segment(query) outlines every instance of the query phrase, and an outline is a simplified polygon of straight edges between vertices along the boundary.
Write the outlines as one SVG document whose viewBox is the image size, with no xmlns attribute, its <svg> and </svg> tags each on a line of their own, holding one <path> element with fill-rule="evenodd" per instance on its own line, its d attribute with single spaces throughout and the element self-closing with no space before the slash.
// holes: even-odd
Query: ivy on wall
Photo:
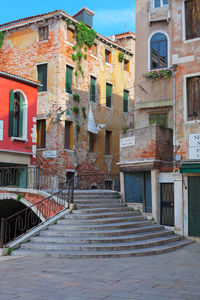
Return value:
<svg viewBox="0 0 200 300">
<path fill-rule="evenodd" d="M 77 23 L 75 26 L 75 33 L 74 35 L 76 40 L 76 44 L 73 47 L 73 49 L 74 53 L 72 53 L 72 57 L 73 61 L 77 62 L 77 66 L 75 71 L 75 75 L 78 76 L 78 72 L 80 72 L 84 77 L 84 72 L 81 65 L 82 58 L 87 59 L 87 53 L 86 55 L 87 49 L 87 45 L 90 49 L 94 43 L 95 39 L 97 34 L 96 33 L 93 29 L 88 27 L 84 22 L 80 21 L 80 23 Z"/>
<path fill-rule="evenodd" d="M 5 32 L 0 31 L 0 50 L 2 46 L 3 45 L 4 33 Z"/>
</svg>

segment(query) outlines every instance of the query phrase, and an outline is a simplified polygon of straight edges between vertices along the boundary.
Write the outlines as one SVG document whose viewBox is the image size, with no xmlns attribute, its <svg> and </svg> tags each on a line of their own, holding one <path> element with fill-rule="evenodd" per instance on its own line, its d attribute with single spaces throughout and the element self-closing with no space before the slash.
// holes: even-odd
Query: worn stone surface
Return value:
<svg viewBox="0 0 200 300">
<path fill-rule="evenodd" d="M 34 300 L 38 299 L 59 300 L 92 300 L 96 299 L 113 300 L 173 300 L 177 299 L 192 300 L 199 300 L 200 290 L 199 284 L 200 270 L 200 265 L 199 261 L 200 253 L 200 244 L 196 243 L 174 252 L 157 256 L 151 256 L 139 258 L 118 259 L 78 260 L 39 258 L 16 258 L 10 257 L 0 258 L 0 299 L 5 300 Z"/>
</svg>

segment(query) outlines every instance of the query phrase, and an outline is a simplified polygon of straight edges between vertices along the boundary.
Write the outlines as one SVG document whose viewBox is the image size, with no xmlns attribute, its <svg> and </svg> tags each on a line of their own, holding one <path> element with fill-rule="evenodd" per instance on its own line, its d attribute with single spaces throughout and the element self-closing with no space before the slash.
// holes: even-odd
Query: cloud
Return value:
<svg viewBox="0 0 200 300">
<path fill-rule="evenodd" d="M 133 8 L 129 8 L 131 9 L 99 9 L 95 10 L 94 22 L 94 26 L 99 33 L 114 34 L 125 31 L 130 31 L 128 30 L 134 31 L 135 29 L 135 13 Z"/>
</svg>

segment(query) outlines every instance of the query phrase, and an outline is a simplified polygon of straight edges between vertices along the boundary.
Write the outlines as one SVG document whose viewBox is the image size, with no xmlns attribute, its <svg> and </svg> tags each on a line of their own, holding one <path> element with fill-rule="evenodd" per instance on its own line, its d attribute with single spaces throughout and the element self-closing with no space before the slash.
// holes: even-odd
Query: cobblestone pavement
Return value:
<svg viewBox="0 0 200 300">
<path fill-rule="evenodd" d="M 123 300 L 127 299 L 146 300 L 170 300 L 175 299 L 200 300 L 200 243 L 195 243 L 180 250 L 166 254 L 144 257 L 116 259 L 93 259 L 75 260 L 63 259 L 41 258 L 30 258 L 0 257 L 0 300 L 69 300 L 96 300 L 100 299 L 111 300 Z"/>
</svg>

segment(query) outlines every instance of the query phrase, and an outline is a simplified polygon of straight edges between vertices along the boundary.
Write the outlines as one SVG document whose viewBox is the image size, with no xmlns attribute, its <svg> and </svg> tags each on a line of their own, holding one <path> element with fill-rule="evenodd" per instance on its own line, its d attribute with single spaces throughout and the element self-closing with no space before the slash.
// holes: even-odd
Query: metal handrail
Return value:
<svg viewBox="0 0 200 300">
<path fill-rule="evenodd" d="M 50 219 L 59 213 L 66 208 L 66 203 L 73 203 L 74 179 L 72 179 L 62 183 L 62 189 L 48 197 L 43 199 L 35 204 L 32 205 L 6 218 L 1 218 L 1 230 L 0 243 L 0 247 L 5 246 L 11 241 L 17 238 L 31 229 L 38 226 L 45 221 Z"/>
</svg>

